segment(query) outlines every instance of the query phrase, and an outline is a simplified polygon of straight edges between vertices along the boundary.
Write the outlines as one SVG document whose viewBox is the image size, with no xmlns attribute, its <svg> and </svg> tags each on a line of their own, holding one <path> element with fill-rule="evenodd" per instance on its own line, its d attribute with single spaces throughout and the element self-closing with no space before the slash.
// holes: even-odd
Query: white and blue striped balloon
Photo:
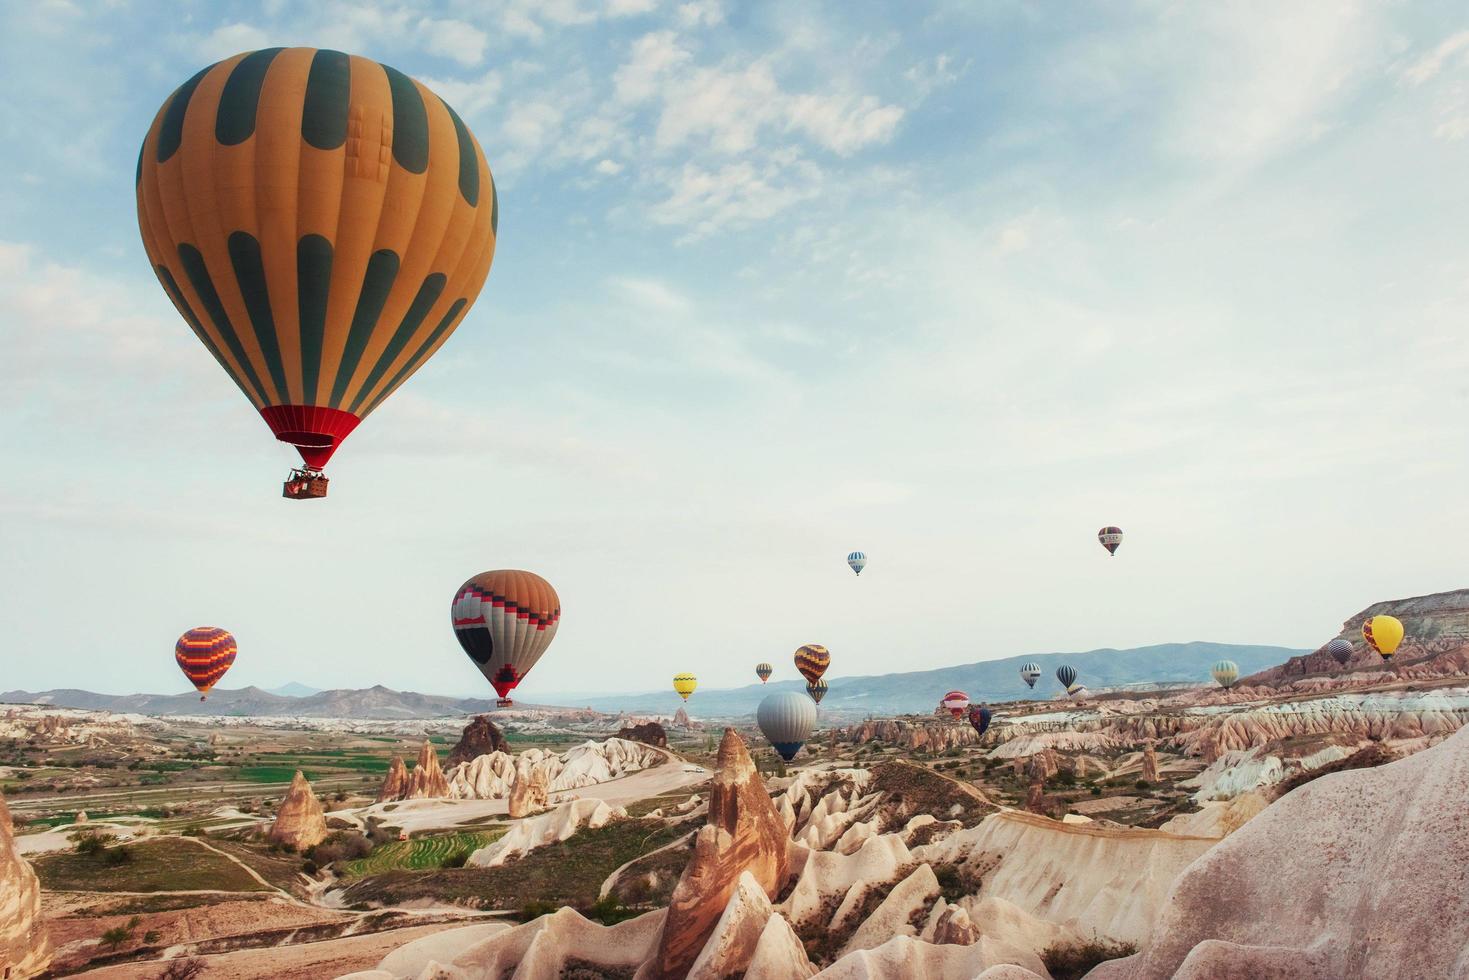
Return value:
<svg viewBox="0 0 1469 980">
<path fill-rule="evenodd" d="M 860 575 L 867 562 L 866 554 L 858 550 L 848 554 L 847 561 L 848 564 L 857 575 Z"/>
</svg>

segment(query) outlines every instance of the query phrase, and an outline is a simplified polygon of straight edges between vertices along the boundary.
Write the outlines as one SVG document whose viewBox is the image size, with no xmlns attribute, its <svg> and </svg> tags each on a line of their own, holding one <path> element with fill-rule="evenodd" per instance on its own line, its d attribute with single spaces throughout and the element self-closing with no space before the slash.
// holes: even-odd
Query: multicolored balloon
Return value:
<svg viewBox="0 0 1469 980">
<path fill-rule="evenodd" d="M 1114 556 L 1123 539 L 1123 533 L 1120 528 L 1113 526 L 1102 527 L 1098 534 L 1098 538 L 1103 547 Z"/>
<path fill-rule="evenodd" d="M 682 698 L 686 702 L 697 686 L 697 677 L 691 673 L 679 673 L 673 677 L 673 688 Z"/>
<path fill-rule="evenodd" d="M 1075 683 L 1077 676 L 1076 670 L 1072 667 L 1068 665 L 1063 665 L 1056 670 L 1056 677 L 1063 687 L 1068 689 Z"/>
<path fill-rule="evenodd" d="M 766 683 L 773 673 L 773 666 L 765 661 L 756 665 L 756 673 L 762 683 Z"/>
<path fill-rule="evenodd" d="M 319 472 L 357 425 L 424 364 L 454 332 L 486 281 L 497 242 L 498 203 L 495 185 L 481 148 L 460 117 L 426 86 L 368 58 L 312 48 L 270 48 L 237 55 L 203 69 L 174 91 L 157 113 L 142 143 L 135 180 L 139 228 L 150 264 L 177 311 L 279 439 L 297 447 L 308 469 Z"/>
<path fill-rule="evenodd" d="M 847 562 L 856 575 L 860 576 L 867 562 L 866 555 L 862 552 L 858 551 L 854 551 L 847 556 Z"/>
<path fill-rule="evenodd" d="M 1086 688 L 1082 685 L 1078 683 L 1074 683 L 1067 686 L 1066 691 L 1068 698 L 1074 698 L 1086 692 Z"/>
<path fill-rule="evenodd" d="M 956 719 L 962 718 L 969 706 L 970 701 L 968 695 L 962 691 L 952 690 L 945 694 L 941 700 L 941 706 L 946 710 Z"/>
<path fill-rule="evenodd" d="M 819 705 L 824 698 L 828 690 L 828 684 L 823 678 L 816 681 L 808 683 L 806 689 L 808 694 L 815 703 Z"/>
<path fill-rule="evenodd" d="M 816 644 L 808 644 L 798 648 L 794 656 L 795 667 L 810 684 L 820 679 L 829 666 L 830 662 L 830 655 L 828 650 L 823 646 Z"/>
<path fill-rule="evenodd" d="M 537 663 L 554 638 L 561 615 L 560 599 L 550 584 L 538 575 L 523 570 L 494 570 L 476 575 L 459 587 L 451 607 L 451 620 L 455 635 L 464 651 L 498 693 L 500 707 L 512 705 L 509 694 Z"/>
<path fill-rule="evenodd" d="M 987 706 L 976 705 L 970 707 L 968 711 L 968 720 L 978 735 L 982 737 L 989 726 L 992 718 L 992 712 Z"/>
<path fill-rule="evenodd" d="M 1222 687 L 1227 689 L 1233 686 L 1239 678 L 1238 664 L 1230 660 L 1222 659 L 1214 663 L 1211 669 L 1211 677 Z"/>
<path fill-rule="evenodd" d="M 803 698 L 795 691 L 781 691 L 773 693 L 762 700 L 757 709 L 757 722 L 763 734 L 784 760 L 791 761 L 807 739 L 817 720 L 817 708 L 811 697 Z"/>
<path fill-rule="evenodd" d="M 177 640 L 175 650 L 176 662 L 186 677 L 201 695 L 200 701 L 206 701 L 208 693 L 230 668 L 238 655 L 236 639 L 226 630 L 216 627 L 197 627 L 186 632 Z"/>
<path fill-rule="evenodd" d="M 1041 676 L 1042 670 L 1040 666 L 1032 662 L 1027 662 L 1021 666 L 1019 671 L 1020 675 L 1029 687 L 1033 689 L 1038 678 Z"/>
<path fill-rule="evenodd" d="M 1331 640 L 1326 647 L 1326 651 L 1340 665 L 1345 666 L 1353 654 L 1353 647 L 1351 642 L 1345 638 L 1339 636 Z"/>
<path fill-rule="evenodd" d="M 1385 660 L 1390 660 L 1398 648 L 1404 636 L 1404 627 L 1397 618 L 1386 615 L 1377 615 L 1363 622 L 1362 634 L 1367 644 Z"/>
</svg>

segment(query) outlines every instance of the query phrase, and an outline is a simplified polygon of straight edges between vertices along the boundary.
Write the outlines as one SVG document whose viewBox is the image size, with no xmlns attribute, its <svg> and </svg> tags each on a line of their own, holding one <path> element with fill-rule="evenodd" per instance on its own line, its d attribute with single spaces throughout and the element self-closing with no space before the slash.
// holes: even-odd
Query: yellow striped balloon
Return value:
<svg viewBox="0 0 1469 980">
<path fill-rule="evenodd" d="M 166 99 L 143 140 L 135 178 L 140 232 L 151 266 L 178 312 L 280 440 L 295 445 L 308 467 L 321 468 L 352 430 L 439 349 L 457 327 L 486 280 L 497 241 L 498 206 L 495 186 L 480 146 L 456 113 L 429 89 L 392 68 L 359 56 L 308 48 L 270 48 L 230 57 L 198 72 Z"/>
<path fill-rule="evenodd" d="M 691 673 L 679 673 L 673 677 L 673 688 L 686 702 L 697 686 L 697 677 Z"/>
<path fill-rule="evenodd" d="M 820 680 L 830 664 L 830 655 L 826 647 L 816 644 L 806 644 L 797 650 L 794 657 L 795 665 L 799 671 L 809 684 Z"/>
</svg>

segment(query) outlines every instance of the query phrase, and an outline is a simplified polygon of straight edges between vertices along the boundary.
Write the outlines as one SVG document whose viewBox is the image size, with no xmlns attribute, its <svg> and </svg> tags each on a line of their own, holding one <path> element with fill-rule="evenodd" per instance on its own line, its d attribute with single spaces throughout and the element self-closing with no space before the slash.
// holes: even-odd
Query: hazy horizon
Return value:
<svg viewBox="0 0 1469 980">
<path fill-rule="evenodd" d="M 1126 648 L 1206 635 L 1211 641 L 1315 648 L 1371 602 L 1456 588 L 1469 511 L 1464 436 L 1469 193 L 1469 23 L 1454 5 L 1164 8 L 1142 2 L 1054 17 L 1018 4 L 907 9 L 637 0 L 482 8 L 450 0 L 432 5 L 235 3 L 179 10 L 102 4 L 16 4 L 0 12 L 7 194 L 0 198 L 0 427 L 11 461 L 0 481 L 3 688 L 185 689 L 171 653 L 181 631 L 207 623 L 235 632 L 241 656 L 221 686 L 386 687 L 490 693 L 451 635 L 448 606 L 460 582 L 488 568 L 531 568 L 556 586 L 564 612 L 557 638 L 517 696 L 570 688 L 657 691 L 679 669 L 723 689 L 813 641 L 833 650 L 832 678 L 969 663 L 1047 650 Z M 482 145 L 500 192 L 499 248 L 484 293 L 447 346 L 344 444 L 327 501 L 284 502 L 279 486 L 293 460 L 194 338 L 161 291 L 139 244 L 133 189 L 139 142 L 166 97 L 205 64 L 275 43 L 337 47 L 402 68 L 453 104 Z M 1094 537 L 1108 523 L 1127 533 L 1115 558 Z M 844 564 L 854 548 L 870 557 L 859 579 Z"/>
</svg>

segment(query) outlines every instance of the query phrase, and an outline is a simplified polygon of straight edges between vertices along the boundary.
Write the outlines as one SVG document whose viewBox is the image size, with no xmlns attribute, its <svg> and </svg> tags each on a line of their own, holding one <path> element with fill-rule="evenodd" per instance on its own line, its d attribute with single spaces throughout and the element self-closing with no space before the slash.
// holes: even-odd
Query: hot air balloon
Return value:
<svg viewBox="0 0 1469 980">
<path fill-rule="evenodd" d="M 200 701 L 206 700 L 208 693 L 230 668 L 237 656 L 237 645 L 234 637 L 226 630 L 216 627 L 197 627 L 186 632 L 178 639 L 175 649 L 176 661 L 184 674 L 201 694 Z"/>
<path fill-rule="evenodd" d="M 1020 675 L 1030 688 L 1034 688 L 1037 679 L 1041 676 L 1042 670 L 1039 665 L 1031 662 L 1027 662 L 1020 667 Z"/>
<path fill-rule="evenodd" d="M 762 684 L 768 681 L 769 677 L 773 675 L 773 668 L 769 663 L 763 662 L 756 665 L 756 675 L 761 679 Z"/>
<path fill-rule="evenodd" d="M 795 664 L 799 672 L 810 684 L 820 679 L 829 666 L 830 660 L 830 655 L 827 649 L 823 646 L 815 644 L 807 644 L 797 650 L 794 657 Z"/>
<path fill-rule="evenodd" d="M 992 716 L 991 710 L 987 706 L 977 705 L 969 707 L 968 714 L 968 720 L 978 735 L 982 737 L 990 724 Z"/>
<path fill-rule="evenodd" d="M 808 694 L 815 703 L 819 705 L 828 691 L 828 684 L 823 678 L 816 681 L 808 683 L 806 689 Z"/>
<path fill-rule="evenodd" d="M 867 562 L 867 559 L 864 553 L 859 551 L 854 551 L 847 556 L 847 563 L 859 577 Z"/>
<path fill-rule="evenodd" d="M 181 317 L 259 413 L 277 439 L 298 447 L 304 466 L 293 471 L 283 495 L 296 500 L 326 495 L 325 464 L 357 425 L 424 364 L 454 332 L 486 280 L 497 244 L 497 190 L 480 147 L 459 116 L 431 90 L 397 71 L 363 57 L 307 48 L 269 48 L 228 58 L 196 73 L 166 100 L 143 139 L 135 181 L 140 231 L 150 264 Z"/>
<path fill-rule="evenodd" d="M 762 732 L 785 761 L 792 760 L 809 735 L 817 720 L 817 709 L 811 697 L 803 698 L 795 691 L 782 691 L 773 693 L 762 700 L 757 709 L 757 722 Z"/>
<path fill-rule="evenodd" d="M 1220 686 L 1226 689 L 1232 687 L 1239 677 L 1238 664 L 1225 658 L 1214 663 L 1211 669 L 1211 676 Z"/>
<path fill-rule="evenodd" d="M 1067 686 L 1066 691 L 1068 698 L 1074 698 L 1086 693 L 1086 688 L 1082 685 L 1078 683 L 1074 683 Z"/>
<path fill-rule="evenodd" d="M 1396 651 L 1404 636 L 1404 628 L 1401 622 L 1393 616 L 1379 615 L 1366 620 L 1362 627 L 1362 634 L 1368 645 L 1385 660 L 1390 660 Z"/>
<path fill-rule="evenodd" d="M 451 618 L 456 637 L 465 652 L 495 688 L 502 708 L 512 705 L 509 695 L 541 657 L 555 636 L 561 614 L 559 599 L 551 584 L 532 572 L 516 570 L 498 570 L 482 573 L 466 581 L 456 593 L 451 609 Z"/>
<path fill-rule="evenodd" d="M 1343 637 L 1335 637 L 1326 645 L 1326 652 L 1332 656 L 1338 664 L 1344 666 L 1352 656 L 1353 647 L 1350 641 Z"/>
<path fill-rule="evenodd" d="M 961 691 L 954 690 L 945 694 L 941 700 L 941 706 L 946 710 L 956 719 L 962 718 L 969 705 L 968 695 Z"/>
<path fill-rule="evenodd" d="M 1068 665 L 1063 665 L 1056 670 L 1055 675 L 1063 687 L 1068 689 L 1072 686 L 1076 679 L 1077 673 L 1075 669 Z"/>
<path fill-rule="evenodd" d="M 1098 534 L 1098 538 L 1103 547 L 1114 556 L 1122 541 L 1123 533 L 1120 528 L 1113 526 L 1102 527 Z"/>
<path fill-rule="evenodd" d="M 682 698 L 686 702 L 697 686 L 697 677 L 691 673 L 679 673 L 673 677 L 673 688 Z"/>
</svg>

